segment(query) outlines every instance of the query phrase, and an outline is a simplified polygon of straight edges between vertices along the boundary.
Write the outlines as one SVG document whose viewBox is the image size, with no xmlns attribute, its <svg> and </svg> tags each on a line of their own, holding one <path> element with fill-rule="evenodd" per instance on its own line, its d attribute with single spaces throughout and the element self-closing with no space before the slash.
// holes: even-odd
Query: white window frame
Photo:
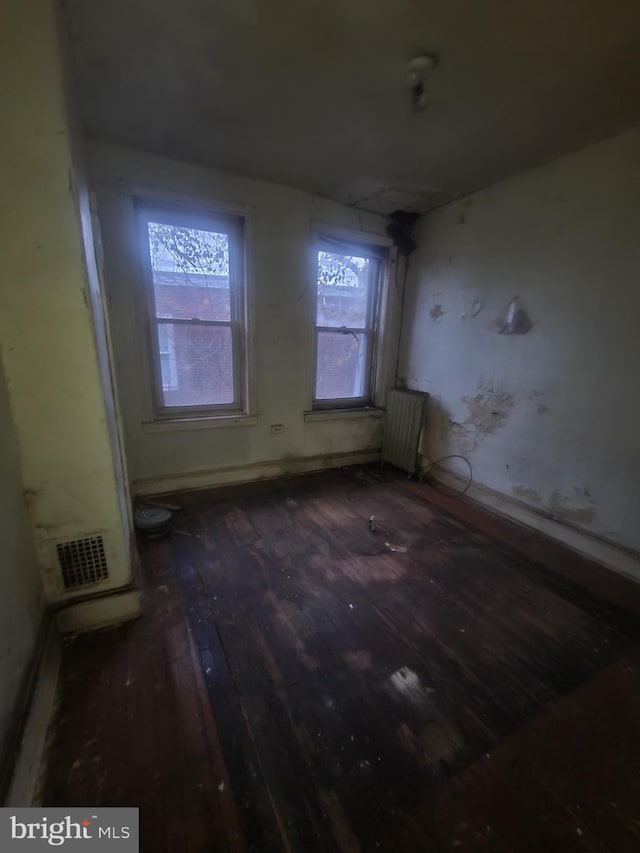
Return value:
<svg viewBox="0 0 640 853">
<path fill-rule="evenodd" d="M 388 283 L 393 244 L 390 239 L 377 235 L 339 228 L 328 228 L 320 226 L 314 229 L 313 253 L 313 341 L 311 383 L 311 410 L 318 413 L 334 411 L 365 410 L 373 408 L 379 395 L 385 316 L 388 298 Z M 369 296 L 368 313 L 368 324 L 366 329 L 356 329 L 318 326 L 317 310 L 318 252 L 333 251 L 339 253 L 375 258 L 378 262 L 378 272 L 375 284 L 375 293 Z M 356 334 L 364 332 L 370 336 L 365 392 L 362 397 L 332 398 L 316 398 L 318 359 L 318 337 L 321 332 L 335 333 L 340 331 L 344 334 Z"/>
<path fill-rule="evenodd" d="M 135 199 L 135 206 L 138 236 L 137 245 L 141 263 L 146 321 L 146 349 L 149 357 L 151 395 L 154 421 L 170 421 L 235 417 L 247 415 L 249 386 L 247 345 L 248 337 L 247 285 L 246 274 L 246 221 L 243 215 L 193 204 L 159 200 L 142 196 Z M 200 320 L 161 320 L 156 313 L 148 233 L 148 222 L 157 222 L 197 229 L 222 232 L 229 235 L 230 321 Z M 232 347 L 233 399 L 230 403 L 206 405 L 167 406 L 164 401 L 160 347 L 157 329 L 162 322 L 169 324 L 229 327 L 231 331 Z"/>
</svg>

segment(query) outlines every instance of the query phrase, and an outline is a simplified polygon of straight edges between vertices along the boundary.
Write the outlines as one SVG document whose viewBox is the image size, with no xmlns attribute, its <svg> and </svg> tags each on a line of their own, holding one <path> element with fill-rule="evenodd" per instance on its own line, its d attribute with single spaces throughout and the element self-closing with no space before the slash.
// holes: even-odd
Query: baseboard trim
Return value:
<svg viewBox="0 0 640 853">
<path fill-rule="evenodd" d="M 35 657 L 28 699 L 28 708 L 21 727 L 21 735 L 14 764 L 12 777 L 5 802 L 6 806 L 17 807 L 28 807 L 40 805 L 39 791 L 49 727 L 55 711 L 62 644 L 53 619 L 48 616 L 45 629 L 43 633 L 44 639 L 42 646 Z"/>
<path fill-rule="evenodd" d="M 83 633 L 89 631 L 112 627 L 139 617 L 141 613 L 140 597 L 138 591 L 129 587 L 112 593 L 78 601 L 64 607 L 56 612 L 56 624 L 60 634 Z"/>
<path fill-rule="evenodd" d="M 535 530 L 585 556 L 635 581 L 640 583 L 640 554 L 634 551 L 555 518 L 551 518 L 543 512 L 515 498 L 508 496 L 477 483 L 472 483 L 465 496 L 471 500 L 503 516 Z M 431 476 L 437 481 L 454 489 L 459 489 L 465 485 L 466 479 L 450 472 L 435 470 Z"/>
<path fill-rule="evenodd" d="M 156 477 L 138 478 L 133 481 L 133 493 L 138 496 L 147 496 L 233 484 L 313 472 L 329 468 L 334 468 L 380 461 L 381 449 L 375 449 L 343 453 L 281 459 L 261 462 L 245 465 L 180 473 Z"/>
</svg>

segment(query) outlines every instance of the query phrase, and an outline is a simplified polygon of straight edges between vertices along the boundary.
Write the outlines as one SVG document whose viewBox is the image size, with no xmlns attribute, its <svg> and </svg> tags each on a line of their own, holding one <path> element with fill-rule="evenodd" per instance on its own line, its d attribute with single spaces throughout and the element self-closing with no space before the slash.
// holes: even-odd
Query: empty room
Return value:
<svg viewBox="0 0 640 853">
<path fill-rule="evenodd" d="M 4 545 L 0 571 L 0 850 L 55 848 L 154 853 L 440 853 L 444 851 L 629 853 L 640 849 L 640 333 L 640 5 L 630 0 L 397 2 L 258 0 L 4 0 L 0 17 L 3 104 L 0 254 L 3 269 L 0 320 L 0 528 Z"/>
</svg>

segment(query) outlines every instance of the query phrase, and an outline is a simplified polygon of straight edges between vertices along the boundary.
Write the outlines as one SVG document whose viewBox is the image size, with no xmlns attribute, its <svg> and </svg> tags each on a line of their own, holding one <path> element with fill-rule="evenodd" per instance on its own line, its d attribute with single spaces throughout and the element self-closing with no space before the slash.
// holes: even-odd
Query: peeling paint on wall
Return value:
<svg viewBox="0 0 640 853">
<path fill-rule="evenodd" d="M 506 392 L 501 392 L 496 390 L 492 381 L 483 386 L 481 380 L 478 384 L 478 393 L 472 397 L 466 396 L 461 398 L 469 410 L 469 417 L 466 422 L 472 424 L 483 433 L 488 434 L 492 433 L 505 422 L 514 404 L 513 394 Z"/>
<path fill-rule="evenodd" d="M 513 494 L 527 503 L 539 506 L 543 503 L 543 498 L 535 489 L 519 485 L 512 487 Z"/>
<path fill-rule="evenodd" d="M 555 489 L 551 496 L 550 507 L 551 514 L 561 519 L 580 526 L 589 526 L 593 521 L 595 517 L 595 513 L 588 485 L 581 489 L 575 488 L 573 495 L 563 496 Z"/>
<path fill-rule="evenodd" d="M 551 517 L 634 551 L 640 551 L 640 497 L 633 485 L 640 479 L 637 424 L 640 419 L 640 397 L 633 393 L 638 349 L 637 321 L 640 311 L 636 238 L 640 224 L 638 197 L 640 128 L 634 129 L 474 194 L 474 206 L 467 210 L 463 199 L 434 210 L 421 220 L 417 232 L 418 249 L 410 262 L 399 369 L 413 388 L 430 392 L 427 448 L 429 462 L 457 452 L 467 456 L 473 465 L 475 486 L 509 498 L 501 507 L 518 518 L 525 518 L 518 500 L 539 512 L 529 512 L 527 520 L 547 533 L 552 530 Z M 488 422 L 495 433 L 485 438 L 482 420 L 488 408 L 475 381 L 481 376 L 494 381 L 497 391 L 514 394 L 513 410 Z M 500 335 L 490 324 L 517 295 L 535 326 L 525 335 Z M 447 313 L 441 329 L 436 329 L 428 312 L 439 302 Z M 598 558 L 602 544 L 583 536 L 581 547 Z M 485 302 L 477 320 L 472 319 L 475 299 Z M 572 531 L 564 531 L 565 541 L 580 542 Z M 458 218 L 466 211 L 466 223 L 458 228 Z M 454 470 L 453 459 L 439 469 Z M 620 555 L 620 564 L 627 566 L 628 555 Z M 585 482 L 593 496 L 583 493 Z"/>
<path fill-rule="evenodd" d="M 460 451 L 464 453 L 471 452 L 485 436 L 495 433 L 507 420 L 514 404 L 514 399 L 511 393 L 497 389 L 492 381 L 487 381 L 480 379 L 477 386 L 477 392 L 474 396 L 466 395 L 461 398 L 468 410 L 468 416 L 462 421 L 449 420 L 450 430 Z"/>
<path fill-rule="evenodd" d="M 442 308 L 441 304 L 436 304 L 430 311 L 430 315 L 433 321 L 437 321 L 443 316 L 445 312 Z"/>
<path fill-rule="evenodd" d="M 528 504 L 540 509 L 555 518 L 580 526 L 589 526 L 594 520 L 596 515 L 589 485 L 587 484 L 581 488 L 575 488 L 571 495 L 563 495 L 556 488 L 547 501 L 536 489 L 521 485 L 512 486 L 511 490 L 514 495 Z"/>
</svg>

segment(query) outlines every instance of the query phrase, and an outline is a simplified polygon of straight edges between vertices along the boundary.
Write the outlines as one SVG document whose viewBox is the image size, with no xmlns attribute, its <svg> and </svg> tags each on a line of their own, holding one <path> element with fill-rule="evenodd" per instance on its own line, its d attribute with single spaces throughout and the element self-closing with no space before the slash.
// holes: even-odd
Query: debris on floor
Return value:
<svg viewBox="0 0 640 853">
<path fill-rule="evenodd" d="M 403 553 L 407 553 L 407 547 L 402 545 L 398 545 L 392 544 L 388 542 L 385 542 L 385 548 L 392 552 Z"/>
</svg>

